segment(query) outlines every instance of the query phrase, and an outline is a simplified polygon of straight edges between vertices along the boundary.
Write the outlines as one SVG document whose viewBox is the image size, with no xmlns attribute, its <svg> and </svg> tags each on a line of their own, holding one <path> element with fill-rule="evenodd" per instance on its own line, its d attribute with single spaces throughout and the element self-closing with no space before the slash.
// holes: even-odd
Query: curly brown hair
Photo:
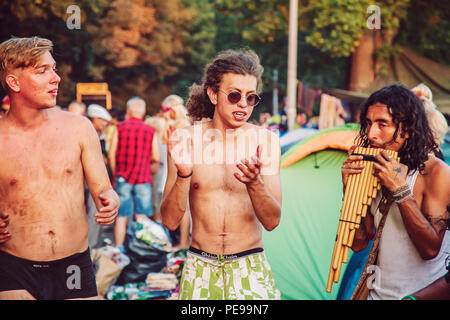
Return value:
<svg viewBox="0 0 450 320">
<path fill-rule="evenodd" d="M 195 121 L 204 118 L 213 118 L 215 107 L 211 102 L 207 94 L 207 89 L 210 88 L 217 94 L 224 74 L 230 73 L 242 75 L 254 75 L 257 79 L 257 92 L 261 89 L 262 82 L 261 78 L 264 69 L 260 63 L 259 57 L 254 51 L 241 49 L 242 50 L 228 50 L 220 52 L 205 68 L 201 84 L 193 84 L 190 88 L 190 94 L 186 104 L 188 115 Z"/>
</svg>

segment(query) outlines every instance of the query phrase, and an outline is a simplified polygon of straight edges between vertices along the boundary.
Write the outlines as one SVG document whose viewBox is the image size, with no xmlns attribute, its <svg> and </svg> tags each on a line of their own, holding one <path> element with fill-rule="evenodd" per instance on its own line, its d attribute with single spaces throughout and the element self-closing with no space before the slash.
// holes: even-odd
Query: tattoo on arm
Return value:
<svg viewBox="0 0 450 320">
<path fill-rule="evenodd" d="M 446 213 L 438 217 L 432 218 L 429 214 L 425 214 L 424 212 L 424 216 L 430 224 L 430 225 L 436 227 L 433 229 L 437 230 L 437 233 L 440 234 L 443 232 L 445 232 L 447 228 L 447 222 L 448 214 Z"/>
</svg>

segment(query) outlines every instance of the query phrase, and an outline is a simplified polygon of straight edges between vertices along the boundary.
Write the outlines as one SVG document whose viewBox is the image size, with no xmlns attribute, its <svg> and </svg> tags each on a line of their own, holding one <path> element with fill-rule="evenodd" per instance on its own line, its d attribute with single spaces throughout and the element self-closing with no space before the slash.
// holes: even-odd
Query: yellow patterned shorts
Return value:
<svg viewBox="0 0 450 320">
<path fill-rule="evenodd" d="M 237 258 L 232 258 L 237 255 L 219 256 L 206 253 L 200 254 L 198 249 L 193 249 L 198 252 L 192 252 L 191 248 L 188 252 L 184 266 L 180 286 L 179 300 L 237 300 L 280 299 L 280 292 L 276 289 L 273 274 L 263 251 Z"/>
</svg>

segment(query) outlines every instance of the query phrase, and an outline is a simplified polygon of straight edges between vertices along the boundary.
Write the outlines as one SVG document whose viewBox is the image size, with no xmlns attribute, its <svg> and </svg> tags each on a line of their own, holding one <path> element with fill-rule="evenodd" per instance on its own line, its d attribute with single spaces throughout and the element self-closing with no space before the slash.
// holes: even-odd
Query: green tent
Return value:
<svg viewBox="0 0 450 320">
<path fill-rule="evenodd" d="M 274 274 L 276 284 L 282 295 L 282 299 L 297 300 L 311 300 L 336 299 L 340 283 L 334 285 L 331 293 L 326 293 L 326 287 L 343 196 L 341 174 L 341 166 L 347 157 L 346 151 L 353 143 L 359 129 L 358 125 L 347 125 L 340 127 L 321 131 L 314 135 L 306 138 L 290 149 L 282 157 L 282 168 L 280 173 L 282 188 L 282 209 L 280 225 L 272 231 L 263 233 L 263 238 L 266 254 Z M 347 266 L 343 264 L 341 272 L 341 280 Z"/>
</svg>

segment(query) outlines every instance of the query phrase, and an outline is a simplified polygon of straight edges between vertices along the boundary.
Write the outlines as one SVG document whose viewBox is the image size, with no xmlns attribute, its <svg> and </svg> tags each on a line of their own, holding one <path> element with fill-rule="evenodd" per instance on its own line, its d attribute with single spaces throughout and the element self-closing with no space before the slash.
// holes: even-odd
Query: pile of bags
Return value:
<svg viewBox="0 0 450 320">
<path fill-rule="evenodd" d="M 169 231 L 161 224 L 145 217 L 144 219 L 132 223 L 129 227 L 124 245 L 126 255 L 119 255 L 118 250 L 112 246 L 116 251 L 112 254 L 113 251 L 109 246 L 102 250 L 107 252 L 111 260 L 119 269 L 120 274 L 115 281 L 111 281 L 104 295 L 108 300 L 132 300 L 177 299 L 178 295 L 179 286 L 183 265 L 186 258 L 186 250 L 182 250 L 177 252 L 173 252 Z"/>
</svg>

